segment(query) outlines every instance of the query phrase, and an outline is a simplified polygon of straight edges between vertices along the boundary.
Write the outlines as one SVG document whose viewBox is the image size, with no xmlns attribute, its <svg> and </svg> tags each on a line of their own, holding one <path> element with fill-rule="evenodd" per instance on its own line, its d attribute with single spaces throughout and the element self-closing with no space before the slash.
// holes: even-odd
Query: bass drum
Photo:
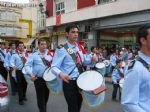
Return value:
<svg viewBox="0 0 150 112">
<path fill-rule="evenodd" d="M 105 86 L 105 82 L 103 76 L 98 72 L 93 70 L 91 71 L 86 71 L 81 74 L 78 78 L 77 80 L 77 84 L 80 89 L 82 89 L 81 94 L 82 94 L 84 103 L 88 105 L 87 106 L 91 108 L 95 108 L 99 106 L 104 102 L 105 94 L 105 90 L 106 90 Z"/>
</svg>

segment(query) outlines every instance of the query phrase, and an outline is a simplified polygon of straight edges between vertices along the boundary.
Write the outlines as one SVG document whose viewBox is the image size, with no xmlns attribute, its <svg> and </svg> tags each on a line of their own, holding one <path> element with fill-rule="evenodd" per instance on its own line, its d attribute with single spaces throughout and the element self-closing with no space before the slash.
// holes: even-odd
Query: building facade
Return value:
<svg viewBox="0 0 150 112">
<path fill-rule="evenodd" d="M 52 29 L 51 33 L 52 33 L 54 40 L 57 45 L 62 43 L 60 42 L 64 42 L 65 38 L 63 34 L 65 26 L 71 23 L 75 23 L 79 25 L 80 31 L 79 36 L 81 37 L 78 39 L 82 39 L 86 41 L 87 41 L 88 45 L 91 46 L 95 45 L 96 46 L 115 44 L 119 44 L 123 46 L 128 45 L 132 45 L 136 43 L 135 34 L 137 30 L 140 26 L 145 24 L 149 24 L 150 18 L 149 14 L 150 10 L 150 5 L 149 7 L 150 1 L 148 0 L 141 0 L 143 1 L 137 0 L 84 0 L 52 0 L 47 0 L 47 9 L 49 13 L 49 17 L 47 18 L 46 23 L 47 28 L 48 28 Z"/>
<path fill-rule="evenodd" d="M 2 2 L 0 2 L 0 33 L 1 39 L 8 40 L 21 40 L 23 38 L 31 37 L 35 35 L 37 31 L 37 18 L 36 20 L 37 14 L 37 8 L 35 7 L 21 7 L 18 5 L 14 3 Z"/>
</svg>

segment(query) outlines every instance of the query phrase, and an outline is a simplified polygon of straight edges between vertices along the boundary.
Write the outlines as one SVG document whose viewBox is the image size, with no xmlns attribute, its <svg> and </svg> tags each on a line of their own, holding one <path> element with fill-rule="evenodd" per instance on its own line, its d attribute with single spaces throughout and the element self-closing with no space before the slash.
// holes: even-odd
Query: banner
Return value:
<svg viewBox="0 0 150 112">
<path fill-rule="evenodd" d="M 57 15 L 56 16 L 56 26 L 60 26 L 61 22 L 61 14 Z"/>
</svg>

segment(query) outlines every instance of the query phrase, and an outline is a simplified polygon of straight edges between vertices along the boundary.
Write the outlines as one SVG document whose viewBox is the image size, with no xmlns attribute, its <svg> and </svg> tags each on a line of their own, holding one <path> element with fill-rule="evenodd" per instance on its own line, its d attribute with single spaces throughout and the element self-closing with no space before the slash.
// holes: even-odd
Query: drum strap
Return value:
<svg viewBox="0 0 150 112">
<path fill-rule="evenodd" d="M 69 53 L 67 49 L 69 48 L 67 44 L 68 43 L 64 44 L 64 47 L 68 53 L 72 58 L 75 63 L 76 61 L 76 54 L 74 52 L 71 54 Z"/>
<path fill-rule="evenodd" d="M 147 69 L 150 73 L 150 65 L 146 62 L 140 57 L 139 56 L 135 59 L 138 61 L 142 63 L 145 68 L 147 68 Z"/>
</svg>

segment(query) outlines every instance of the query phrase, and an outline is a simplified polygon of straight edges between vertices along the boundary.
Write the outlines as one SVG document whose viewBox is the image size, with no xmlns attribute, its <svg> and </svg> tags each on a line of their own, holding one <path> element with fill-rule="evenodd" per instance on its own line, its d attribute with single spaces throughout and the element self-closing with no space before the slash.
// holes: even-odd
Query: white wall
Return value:
<svg viewBox="0 0 150 112">
<path fill-rule="evenodd" d="M 128 13 L 132 12 L 145 10 L 150 9 L 150 0 L 118 0 L 118 1 L 106 4 L 98 5 L 82 9 L 72 12 L 70 12 L 63 14 L 62 15 L 61 23 L 63 24 L 76 21 L 80 21 L 96 18 L 106 17 L 108 16 L 121 14 Z M 54 26 L 56 22 L 56 18 L 55 16 L 53 17 L 47 18 L 47 21 L 46 26 Z M 69 8 L 71 6 L 70 4 Z"/>
</svg>

